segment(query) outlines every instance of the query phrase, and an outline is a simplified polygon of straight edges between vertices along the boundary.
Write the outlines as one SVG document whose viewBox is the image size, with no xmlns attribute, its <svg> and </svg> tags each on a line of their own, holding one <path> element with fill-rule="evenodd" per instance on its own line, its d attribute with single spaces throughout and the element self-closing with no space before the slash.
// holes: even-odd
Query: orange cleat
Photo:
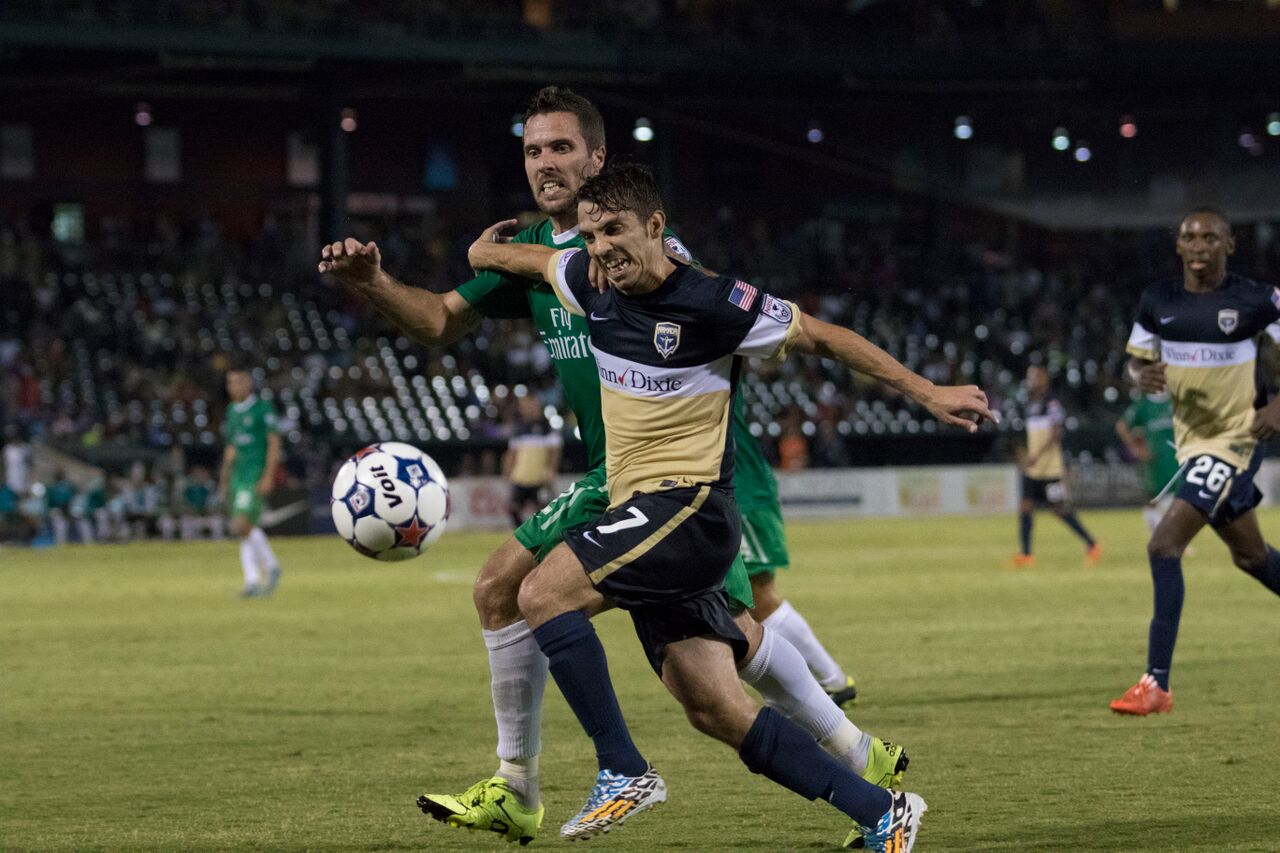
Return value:
<svg viewBox="0 0 1280 853">
<path fill-rule="evenodd" d="M 1102 549 L 1100 543 L 1095 541 L 1093 545 L 1088 548 L 1085 554 L 1084 560 L 1087 566 L 1095 566 L 1099 564 L 1102 556 Z"/>
<path fill-rule="evenodd" d="M 1171 692 L 1160 688 L 1153 676 L 1146 672 L 1137 683 L 1127 690 L 1121 698 L 1110 702 L 1110 709 L 1117 713 L 1140 716 L 1146 716 L 1153 713 L 1166 713 L 1171 712 L 1173 705 Z"/>
<path fill-rule="evenodd" d="M 1012 558 L 1010 564 L 1012 568 L 1034 568 L 1035 564 L 1035 557 L 1030 554 L 1023 554 L 1019 553 Z"/>
</svg>

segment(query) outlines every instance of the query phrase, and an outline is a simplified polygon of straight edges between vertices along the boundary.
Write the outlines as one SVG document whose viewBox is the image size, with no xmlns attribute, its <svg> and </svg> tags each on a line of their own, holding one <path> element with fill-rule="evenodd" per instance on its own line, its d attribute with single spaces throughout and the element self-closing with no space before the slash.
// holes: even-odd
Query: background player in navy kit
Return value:
<svg viewBox="0 0 1280 853">
<path fill-rule="evenodd" d="M 523 581 L 519 603 L 550 663 L 552 675 L 601 755 L 614 755 L 618 761 L 643 762 L 631 741 L 612 737 L 622 726 L 597 637 L 586 615 L 607 597 L 630 612 L 649 660 L 697 729 L 736 748 L 748 767 L 810 799 L 825 798 L 864 828 L 869 849 L 909 852 L 925 805 L 917 795 L 885 793 L 828 757 L 804 732 L 770 709 L 760 710 L 746 695 L 736 677 L 735 659 L 744 656 L 747 642 L 730 617 L 721 583 L 738 550 L 740 530 L 730 488 L 733 460 L 729 410 L 743 355 L 783 357 L 789 349 L 835 358 L 885 381 L 925 405 L 941 421 L 977 430 L 969 415 L 991 419 L 984 394 L 976 387 L 936 387 L 854 333 L 801 314 L 795 306 L 728 278 L 712 278 L 666 257 L 661 242 L 666 219 L 651 175 L 641 167 L 622 165 L 586 181 L 579 195 L 579 225 L 589 251 L 553 252 L 543 247 L 477 241 L 472 247 L 472 264 L 536 278 L 542 268 L 567 310 L 587 317 L 600 376 L 607 445 L 610 509 L 595 521 L 573 532 Z M 598 295 L 587 277 L 588 255 L 603 266 L 613 288 Z M 609 782 L 609 770 L 603 769 L 596 787 Z"/>
<path fill-rule="evenodd" d="M 563 441 L 559 433 L 550 426 L 544 414 L 541 402 L 536 394 L 530 392 L 517 399 L 517 417 L 502 463 L 503 474 L 512 487 L 508 509 L 514 527 L 518 527 L 545 504 L 559 468 Z"/>
<path fill-rule="evenodd" d="M 1172 505 L 1150 538 L 1148 550 L 1154 586 L 1154 612 L 1149 631 L 1148 668 L 1140 680 L 1110 706 L 1115 712 L 1142 715 L 1172 710 L 1169 674 L 1184 592 L 1180 560 L 1185 548 L 1207 523 L 1229 548 L 1235 565 L 1280 595 L 1280 554 L 1264 541 L 1254 509 L 1262 498 L 1253 480 L 1263 454 L 1261 444 L 1280 429 L 1280 398 L 1268 402 L 1257 381 L 1257 337 L 1264 332 L 1274 341 L 1280 340 L 1280 290 L 1226 271 L 1227 259 L 1235 248 L 1231 227 L 1223 213 L 1202 207 L 1188 214 L 1181 223 L 1175 247 L 1183 265 L 1183 277 L 1152 284 L 1143 292 L 1128 345 L 1130 378 L 1147 394 L 1169 389 L 1173 402 L 1176 443 L 1184 477 Z"/>
<path fill-rule="evenodd" d="M 1035 564 L 1031 548 L 1032 514 L 1037 505 L 1047 505 L 1084 541 L 1086 549 L 1085 560 L 1095 564 L 1101 557 L 1100 546 L 1083 526 L 1070 505 L 1068 491 L 1063 481 L 1064 473 L 1062 439 L 1065 410 L 1051 392 L 1051 379 L 1047 369 L 1037 364 L 1027 369 L 1026 380 L 1029 396 L 1025 413 L 1026 441 L 1025 456 L 1021 459 L 1022 479 L 1022 492 L 1019 510 L 1020 551 L 1014 558 L 1014 566 L 1029 567 Z"/>
</svg>

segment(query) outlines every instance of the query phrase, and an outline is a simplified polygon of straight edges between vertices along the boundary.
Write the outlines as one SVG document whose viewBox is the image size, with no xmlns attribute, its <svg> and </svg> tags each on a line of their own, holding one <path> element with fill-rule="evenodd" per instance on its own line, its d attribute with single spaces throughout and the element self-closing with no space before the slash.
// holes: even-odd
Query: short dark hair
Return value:
<svg viewBox="0 0 1280 853">
<path fill-rule="evenodd" d="M 527 106 L 524 118 L 526 124 L 531 117 L 538 115 L 559 112 L 572 113 L 577 117 L 581 132 L 588 149 L 593 151 L 606 145 L 604 122 L 601 114 L 592 102 L 565 87 L 550 85 L 539 90 L 530 100 Z"/>
<path fill-rule="evenodd" d="M 1179 222 L 1182 223 L 1193 216 L 1200 215 L 1212 216 L 1223 222 L 1227 227 L 1228 232 L 1231 232 L 1232 228 L 1230 220 L 1224 212 L 1216 207 L 1208 206 L 1198 206 L 1188 211 Z"/>
<path fill-rule="evenodd" d="M 612 213 L 632 210 L 642 222 L 656 211 L 664 208 L 652 170 L 638 163 L 625 163 L 610 166 L 585 181 L 579 190 L 577 198 L 579 202 L 587 202 L 601 210 Z"/>
</svg>

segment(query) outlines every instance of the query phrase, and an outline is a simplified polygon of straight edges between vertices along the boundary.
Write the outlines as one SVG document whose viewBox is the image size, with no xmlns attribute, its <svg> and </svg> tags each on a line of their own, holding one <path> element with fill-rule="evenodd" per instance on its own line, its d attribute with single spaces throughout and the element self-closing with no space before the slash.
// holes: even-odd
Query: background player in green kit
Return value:
<svg viewBox="0 0 1280 853">
<path fill-rule="evenodd" d="M 1148 500 L 1143 509 L 1144 520 L 1150 532 L 1154 532 L 1160 520 L 1172 504 L 1174 497 L 1167 488 L 1179 471 L 1174 440 L 1173 413 L 1171 398 L 1167 391 L 1159 394 L 1143 394 L 1131 404 L 1115 427 L 1117 436 L 1135 458 L 1142 463 Z"/>
<path fill-rule="evenodd" d="M 257 525 L 264 497 L 270 493 L 281 454 L 276 415 L 270 403 L 259 398 L 254 392 L 252 378 L 247 370 L 233 369 L 227 373 L 226 385 L 230 401 L 221 427 L 226 444 L 219 483 L 219 494 L 223 505 L 228 507 L 232 529 L 240 540 L 240 555 L 245 585 L 240 594 L 245 597 L 268 595 L 275 590 L 281 575 L 280 565 L 263 532 Z"/>
<path fill-rule="evenodd" d="M 377 246 L 350 239 L 323 248 L 320 272 L 332 272 L 368 297 L 390 320 L 421 343 L 438 346 L 460 338 L 485 317 L 531 317 L 549 350 L 569 407 L 574 411 L 592 470 L 526 523 L 487 560 L 476 579 L 474 597 L 490 659 L 492 696 L 499 733 L 497 773 L 458 795 L 430 795 L 419 801 L 428 814 L 457 826 L 497 831 L 512 841 L 532 838 L 543 820 L 538 785 L 541 704 L 548 666 L 517 606 L 519 583 L 561 540 L 564 532 L 598 516 L 608 505 L 604 464 L 605 446 L 597 368 L 589 346 L 586 323 L 563 308 L 549 285 L 485 272 L 451 292 L 439 296 L 399 283 L 381 269 Z M 601 169 L 605 154 L 603 121 L 593 104 L 567 90 L 549 86 L 534 97 L 527 112 L 523 142 L 526 175 L 537 206 L 549 217 L 515 235 L 514 241 L 558 248 L 580 247 L 575 196 L 583 181 Z M 899 780 L 906 763 L 902 749 L 860 732 L 827 697 L 796 650 L 776 631 L 765 632 L 744 612 L 745 633 L 755 641 L 743 677 L 802 725 L 832 753 L 858 772 L 885 784 Z M 751 606 L 751 588 L 740 560 L 724 586 L 741 610 Z M 670 252 L 689 254 L 668 231 L 665 242 Z"/>
<path fill-rule="evenodd" d="M 745 404 L 740 394 L 734 404 L 732 421 L 735 443 L 734 493 L 742 521 L 741 554 L 750 580 L 754 603 L 751 614 L 761 624 L 780 633 L 800 652 L 811 672 L 837 705 L 844 706 L 853 702 L 857 695 L 855 680 L 844 671 L 818 639 L 804 617 L 777 590 L 776 571 L 790 567 L 776 479 L 767 461 L 750 433 L 745 414 Z"/>
</svg>

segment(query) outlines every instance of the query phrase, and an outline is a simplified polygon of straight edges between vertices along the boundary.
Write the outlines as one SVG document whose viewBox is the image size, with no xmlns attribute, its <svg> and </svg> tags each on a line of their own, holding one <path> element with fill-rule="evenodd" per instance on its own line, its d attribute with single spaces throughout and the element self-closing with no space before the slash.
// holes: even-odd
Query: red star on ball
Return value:
<svg viewBox="0 0 1280 853">
<path fill-rule="evenodd" d="M 352 458 L 358 460 L 377 451 L 377 445 L 372 445 L 357 451 Z"/>
<path fill-rule="evenodd" d="M 409 525 L 396 527 L 395 529 L 399 536 L 401 546 L 418 547 L 421 541 L 429 531 L 429 528 L 418 525 L 418 520 L 415 516 Z"/>
</svg>

